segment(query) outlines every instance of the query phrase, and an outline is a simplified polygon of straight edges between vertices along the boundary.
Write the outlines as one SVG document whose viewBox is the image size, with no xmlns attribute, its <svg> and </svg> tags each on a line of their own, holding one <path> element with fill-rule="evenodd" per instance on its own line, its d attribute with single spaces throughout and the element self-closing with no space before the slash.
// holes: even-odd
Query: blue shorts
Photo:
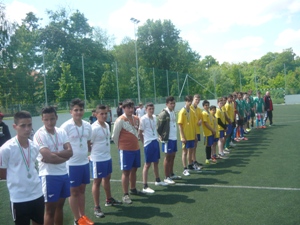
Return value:
<svg viewBox="0 0 300 225">
<path fill-rule="evenodd" d="M 212 135 L 207 137 L 206 135 L 204 138 L 204 145 L 208 146 L 209 147 L 213 145 L 214 141 L 214 136 Z"/>
<path fill-rule="evenodd" d="M 195 147 L 195 140 L 188 140 L 190 141 L 186 141 L 186 143 L 182 143 L 182 149 L 190 149 Z"/>
<path fill-rule="evenodd" d="M 123 150 L 119 150 L 120 160 L 120 164 L 121 170 L 130 170 L 133 168 L 138 168 L 141 166 L 140 151 L 141 150 L 133 151 Z"/>
<path fill-rule="evenodd" d="M 148 163 L 154 162 L 158 162 L 160 158 L 160 154 L 159 143 L 157 140 L 152 140 L 148 145 L 144 147 L 144 152 L 145 162 Z"/>
<path fill-rule="evenodd" d="M 201 141 L 201 135 L 199 134 L 197 134 L 197 137 L 198 141 Z"/>
<path fill-rule="evenodd" d="M 56 202 L 61 198 L 65 198 L 70 197 L 70 180 L 68 174 L 64 174 L 66 175 L 51 175 L 41 176 L 42 186 L 42 190 L 44 194 L 45 202 Z"/>
<path fill-rule="evenodd" d="M 226 131 L 222 130 L 220 132 L 220 137 L 218 138 L 224 138 L 225 134 L 225 132 Z"/>
<path fill-rule="evenodd" d="M 90 182 L 90 178 L 89 163 L 85 165 L 72 166 L 72 165 L 68 167 L 69 173 L 70 183 L 70 187 L 77 187 L 81 185 L 82 184 L 89 184 Z"/>
<path fill-rule="evenodd" d="M 213 140 L 214 143 L 218 142 L 219 138 L 215 138 L 214 136 L 214 142 Z"/>
<path fill-rule="evenodd" d="M 95 161 L 91 161 L 92 167 L 92 178 L 96 179 L 97 178 L 104 178 L 111 174 L 112 172 L 112 159 L 108 159 L 110 160 L 99 162 Z"/>
<path fill-rule="evenodd" d="M 230 135 L 232 133 L 233 129 L 233 128 L 232 124 L 228 124 L 227 127 L 227 129 L 226 134 Z"/>
<path fill-rule="evenodd" d="M 168 140 L 168 142 L 166 143 L 162 143 L 162 152 L 170 154 L 174 152 L 177 152 L 177 140 Z"/>
</svg>

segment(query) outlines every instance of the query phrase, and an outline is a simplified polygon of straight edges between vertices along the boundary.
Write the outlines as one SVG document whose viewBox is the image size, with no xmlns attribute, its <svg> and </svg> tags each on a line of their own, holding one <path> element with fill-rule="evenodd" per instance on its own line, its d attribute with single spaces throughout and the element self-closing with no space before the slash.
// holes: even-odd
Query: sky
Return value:
<svg viewBox="0 0 300 225">
<path fill-rule="evenodd" d="M 139 26 L 143 25 L 147 19 L 158 20 L 171 20 L 174 25 L 180 32 L 180 37 L 184 40 L 188 42 L 192 50 L 200 54 L 202 58 L 205 56 L 210 55 L 221 63 L 226 62 L 232 63 L 247 62 L 258 59 L 269 52 L 281 52 L 285 49 L 292 48 L 295 54 L 300 57 L 300 0 L 186 0 L 67 0 L 52 0 L 48 1 L 40 0 L 0 0 L 6 7 L 7 17 L 12 21 L 20 22 L 26 15 L 30 11 L 36 14 L 38 18 L 43 18 L 42 26 L 49 21 L 45 10 L 56 10 L 62 7 L 71 10 L 78 10 L 84 14 L 91 26 L 98 26 L 105 30 L 111 36 L 115 36 L 115 44 L 120 44 L 122 40 L 126 37 L 134 38 L 134 25 L 130 20 L 131 17 L 140 20 Z"/>
</svg>

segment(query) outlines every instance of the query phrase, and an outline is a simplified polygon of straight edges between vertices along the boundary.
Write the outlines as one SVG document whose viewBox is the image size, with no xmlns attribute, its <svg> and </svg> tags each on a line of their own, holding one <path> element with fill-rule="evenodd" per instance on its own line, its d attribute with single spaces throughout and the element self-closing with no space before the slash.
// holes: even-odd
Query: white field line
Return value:
<svg viewBox="0 0 300 225">
<path fill-rule="evenodd" d="M 294 188 L 276 187 L 272 187 L 254 186 L 245 186 L 235 185 L 237 186 L 229 185 L 217 185 L 199 184 L 193 184 L 179 183 L 175 183 L 175 186 L 182 186 L 199 187 L 204 187 L 221 188 L 228 188 L 245 189 L 250 189 L 267 190 L 274 190 L 291 191 L 300 191 L 300 188 Z M 121 180 L 113 180 L 113 179 L 110 181 L 115 182 L 121 182 Z M 138 181 L 136 182 L 141 184 L 143 183 L 142 181 Z M 154 182 L 148 182 L 148 184 L 153 184 L 154 186 Z M 172 186 L 174 186 L 173 184 Z"/>
</svg>

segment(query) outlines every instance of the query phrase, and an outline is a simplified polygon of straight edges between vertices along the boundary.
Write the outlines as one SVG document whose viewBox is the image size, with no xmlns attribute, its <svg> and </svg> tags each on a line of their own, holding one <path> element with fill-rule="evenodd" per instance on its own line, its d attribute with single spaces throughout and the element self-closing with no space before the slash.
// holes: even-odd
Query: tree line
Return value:
<svg viewBox="0 0 300 225">
<path fill-rule="evenodd" d="M 48 10 L 49 23 L 44 26 L 40 25 L 41 19 L 31 12 L 26 15 L 21 24 L 10 24 L 5 15 L 5 5 L 0 3 L 0 47 L 1 53 L 0 64 L 0 87 L 2 91 L 0 102 L 2 109 L 8 109 L 19 104 L 40 107 L 44 105 L 46 101 L 50 104 L 57 104 L 61 102 L 67 102 L 76 97 L 85 98 L 90 103 L 101 100 L 136 98 L 138 94 L 136 70 L 135 45 L 135 40 L 125 37 L 119 45 L 113 45 L 114 37 L 108 35 L 106 31 L 98 27 L 90 26 L 86 17 L 78 10 L 70 12 L 63 8 L 54 11 Z M 137 38 L 138 69 L 141 99 L 164 97 L 168 95 L 178 96 L 190 93 L 198 93 L 207 98 L 224 95 L 236 91 L 271 89 L 283 88 L 288 94 L 300 94 L 300 58 L 294 53 L 292 48 L 285 49 L 280 53 L 268 52 L 262 57 L 251 62 L 231 63 L 225 62 L 221 64 L 211 55 L 203 57 L 192 49 L 187 41 L 180 38 L 180 32 L 170 20 L 147 20 L 144 24 L 138 27 Z"/>
</svg>

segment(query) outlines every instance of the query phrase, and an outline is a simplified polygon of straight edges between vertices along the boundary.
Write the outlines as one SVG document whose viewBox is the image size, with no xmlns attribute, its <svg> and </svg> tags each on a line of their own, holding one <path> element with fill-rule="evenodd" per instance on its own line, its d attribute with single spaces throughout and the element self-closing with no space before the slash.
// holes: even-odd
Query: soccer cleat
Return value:
<svg viewBox="0 0 300 225">
<path fill-rule="evenodd" d="M 199 168 L 199 166 L 202 167 L 204 165 L 196 161 L 193 163 L 196 164 Z"/>
<path fill-rule="evenodd" d="M 161 181 L 157 182 L 156 180 L 155 185 L 158 186 L 168 186 L 168 183 Z"/>
<path fill-rule="evenodd" d="M 239 138 L 234 138 L 235 141 L 238 142 L 240 141 Z"/>
<path fill-rule="evenodd" d="M 183 174 L 185 176 L 190 176 L 190 174 L 188 170 L 189 169 L 184 169 Z"/>
<path fill-rule="evenodd" d="M 232 147 L 235 147 L 237 145 L 235 144 L 232 142 L 231 142 L 228 144 Z"/>
<path fill-rule="evenodd" d="M 198 164 L 193 164 L 193 169 L 196 171 L 198 171 L 202 169 L 202 167 L 197 165 Z"/>
<path fill-rule="evenodd" d="M 132 202 L 132 201 L 129 196 L 130 195 L 124 195 L 122 199 L 123 201 L 123 203 L 127 204 L 131 204 Z"/>
<path fill-rule="evenodd" d="M 142 192 L 148 194 L 152 194 L 156 192 L 152 189 L 148 187 L 147 188 L 143 188 L 142 191 Z"/>
<path fill-rule="evenodd" d="M 194 170 L 194 166 L 192 165 L 188 165 L 188 170 Z"/>
<path fill-rule="evenodd" d="M 84 215 L 80 218 L 83 218 L 85 221 L 87 225 L 94 225 L 94 222 L 91 220 L 85 215 Z M 104 218 L 104 215 L 102 212 L 103 216 Z"/>
<path fill-rule="evenodd" d="M 87 225 L 88 223 L 83 219 L 85 218 L 81 217 L 76 221 L 73 223 L 76 225 Z"/>
<path fill-rule="evenodd" d="M 214 158 L 210 159 L 210 162 L 214 164 L 218 163 L 216 162 L 218 161 Z"/>
<path fill-rule="evenodd" d="M 94 209 L 94 214 L 97 218 L 101 218 L 105 217 L 104 213 L 102 211 L 100 206 L 96 207 Z"/>
<path fill-rule="evenodd" d="M 142 193 L 139 191 L 135 188 L 136 189 L 130 189 L 130 194 L 133 195 L 138 195 Z"/>
<path fill-rule="evenodd" d="M 169 185 L 175 184 L 175 183 L 170 177 L 166 177 L 168 178 L 164 179 L 164 182 L 168 184 Z"/>
<path fill-rule="evenodd" d="M 248 140 L 248 138 L 244 137 L 243 140 Z"/>
<path fill-rule="evenodd" d="M 121 201 L 115 200 L 115 199 L 111 197 L 110 199 L 106 200 L 105 206 L 111 206 L 120 205 L 123 203 Z"/>
<path fill-rule="evenodd" d="M 227 159 L 228 157 L 223 153 L 224 154 L 220 154 L 217 156 L 221 159 Z"/>
<path fill-rule="evenodd" d="M 205 164 L 210 164 L 210 160 L 208 159 L 206 159 L 205 162 Z"/>
</svg>

